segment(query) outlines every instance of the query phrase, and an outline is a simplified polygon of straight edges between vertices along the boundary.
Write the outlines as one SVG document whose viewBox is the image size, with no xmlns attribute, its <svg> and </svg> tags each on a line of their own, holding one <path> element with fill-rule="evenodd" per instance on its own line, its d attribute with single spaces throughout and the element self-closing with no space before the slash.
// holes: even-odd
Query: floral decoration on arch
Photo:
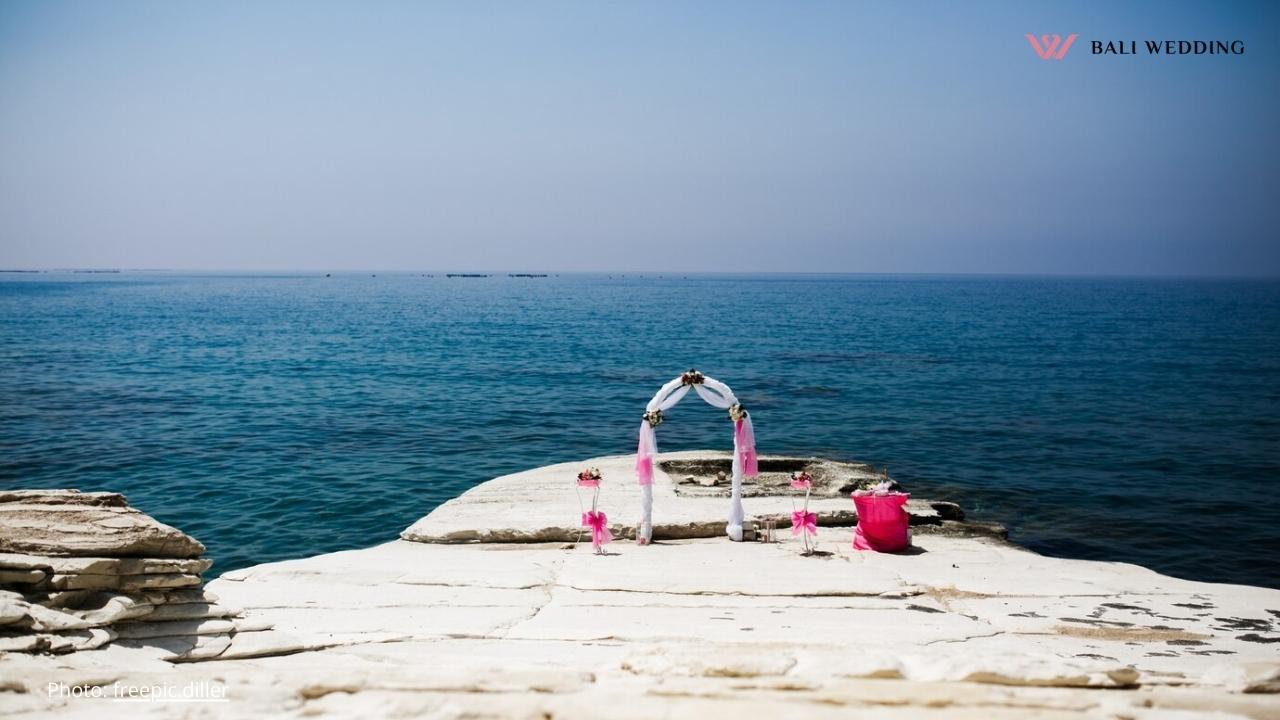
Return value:
<svg viewBox="0 0 1280 720">
<path fill-rule="evenodd" d="M 681 374 L 680 378 L 682 386 L 704 385 L 705 377 L 702 373 L 695 369 L 691 369 Z"/>
</svg>

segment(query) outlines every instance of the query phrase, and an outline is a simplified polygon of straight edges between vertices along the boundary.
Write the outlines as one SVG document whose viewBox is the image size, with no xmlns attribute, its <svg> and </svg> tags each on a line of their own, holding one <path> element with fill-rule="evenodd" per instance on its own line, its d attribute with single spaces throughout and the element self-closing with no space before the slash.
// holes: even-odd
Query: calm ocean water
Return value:
<svg viewBox="0 0 1280 720">
<path fill-rule="evenodd" d="M 401 274 L 200 275 L 0 274 L 0 487 L 67 487 L 124 492 L 137 507 L 204 540 L 217 562 L 215 570 L 384 542 L 437 505 L 485 479 L 531 466 L 634 451 L 637 419 L 657 386 L 692 365 L 729 383 L 753 412 L 761 451 L 812 454 L 884 464 L 914 493 L 959 501 L 974 517 L 1006 523 L 1015 542 L 1050 555 L 1135 562 L 1181 577 L 1280 586 L 1280 517 L 1273 482 L 1280 477 L 1280 282 L 1248 281 L 852 276 L 561 275 L 544 278 L 449 278 Z M 675 407 L 658 437 L 663 450 L 726 446 L 726 421 L 705 403 L 690 401 Z"/>
</svg>

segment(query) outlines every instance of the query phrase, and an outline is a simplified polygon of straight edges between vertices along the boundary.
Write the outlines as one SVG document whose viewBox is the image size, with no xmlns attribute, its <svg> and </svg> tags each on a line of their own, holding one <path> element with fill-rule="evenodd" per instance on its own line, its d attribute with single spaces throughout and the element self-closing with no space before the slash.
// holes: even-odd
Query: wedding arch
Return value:
<svg viewBox="0 0 1280 720">
<path fill-rule="evenodd" d="M 732 464 L 732 490 L 726 533 L 734 541 L 742 541 L 744 514 L 741 502 L 741 486 L 743 477 L 755 477 L 759 471 L 751 418 L 728 386 L 695 370 L 689 370 L 664 385 L 648 403 L 640 426 L 638 447 L 635 467 L 642 497 L 642 518 L 637 530 L 637 542 L 645 545 L 652 539 L 652 500 L 653 464 L 657 451 L 655 430 L 664 420 L 663 413 L 678 403 L 692 387 L 702 399 L 712 406 L 726 410 L 734 425 L 734 448 Z"/>
</svg>

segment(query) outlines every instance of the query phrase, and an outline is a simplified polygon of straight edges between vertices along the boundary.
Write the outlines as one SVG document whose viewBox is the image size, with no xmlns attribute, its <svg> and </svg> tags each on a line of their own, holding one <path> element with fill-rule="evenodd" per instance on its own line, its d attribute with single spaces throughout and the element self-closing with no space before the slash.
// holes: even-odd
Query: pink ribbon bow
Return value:
<svg viewBox="0 0 1280 720">
<path fill-rule="evenodd" d="M 816 512 L 807 512 L 803 510 L 797 510 L 792 513 L 792 536 L 799 535 L 803 532 L 816 537 L 817 527 L 816 523 L 817 517 Z"/>
<path fill-rule="evenodd" d="M 607 516 L 601 511 L 589 511 L 582 514 L 582 527 L 591 527 L 592 539 L 592 544 L 597 548 L 613 540 L 611 533 L 608 528 L 607 521 Z"/>
</svg>

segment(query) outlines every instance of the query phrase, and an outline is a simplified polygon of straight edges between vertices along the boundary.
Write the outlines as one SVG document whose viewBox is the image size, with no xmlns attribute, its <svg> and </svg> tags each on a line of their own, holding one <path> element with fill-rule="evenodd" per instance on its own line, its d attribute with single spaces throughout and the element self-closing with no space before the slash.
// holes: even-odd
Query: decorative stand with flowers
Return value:
<svg viewBox="0 0 1280 720">
<path fill-rule="evenodd" d="M 908 514 L 904 507 L 911 495 L 900 491 L 899 485 L 890 479 L 886 469 L 878 481 L 865 483 L 863 487 L 853 492 L 852 497 L 856 507 L 858 519 L 852 546 L 855 550 L 869 550 L 881 552 L 898 552 L 910 546 L 911 540 Z"/>
<path fill-rule="evenodd" d="M 657 451 L 655 429 L 664 421 L 663 412 L 676 405 L 692 387 L 702 399 L 715 407 L 727 410 L 729 417 L 734 422 L 734 446 L 732 470 L 732 492 L 726 532 L 733 541 L 742 541 L 744 513 L 741 503 L 741 485 L 743 477 L 753 477 L 759 471 L 752 422 L 748 413 L 727 385 L 691 369 L 664 385 L 647 404 L 640 427 L 636 464 L 636 470 L 642 497 L 642 517 L 637 530 L 637 542 L 642 545 L 650 543 L 652 535 L 652 500 L 653 464 Z"/>
<path fill-rule="evenodd" d="M 575 490 L 578 496 L 579 503 L 582 513 L 581 526 L 590 528 L 592 536 L 592 544 L 596 554 L 605 555 L 603 546 L 613 540 L 612 536 L 608 526 L 608 519 L 604 512 L 598 510 L 597 506 L 602 478 L 601 472 L 596 468 L 587 468 L 578 474 Z M 593 491 L 590 511 L 586 511 L 581 498 L 581 488 L 591 488 Z"/>
<path fill-rule="evenodd" d="M 796 511 L 793 499 L 792 526 L 792 535 L 801 535 L 803 542 L 803 554 L 807 556 L 813 553 L 816 547 L 810 547 L 809 537 L 813 536 L 816 540 L 817 527 L 816 523 L 817 517 L 816 513 L 808 511 L 808 506 L 812 485 L 812 478 L 801 470 L 792 475 L 790 484 L 793 489 L 804 490 L 804 499 L 802 509 Z"/>
</svg>

